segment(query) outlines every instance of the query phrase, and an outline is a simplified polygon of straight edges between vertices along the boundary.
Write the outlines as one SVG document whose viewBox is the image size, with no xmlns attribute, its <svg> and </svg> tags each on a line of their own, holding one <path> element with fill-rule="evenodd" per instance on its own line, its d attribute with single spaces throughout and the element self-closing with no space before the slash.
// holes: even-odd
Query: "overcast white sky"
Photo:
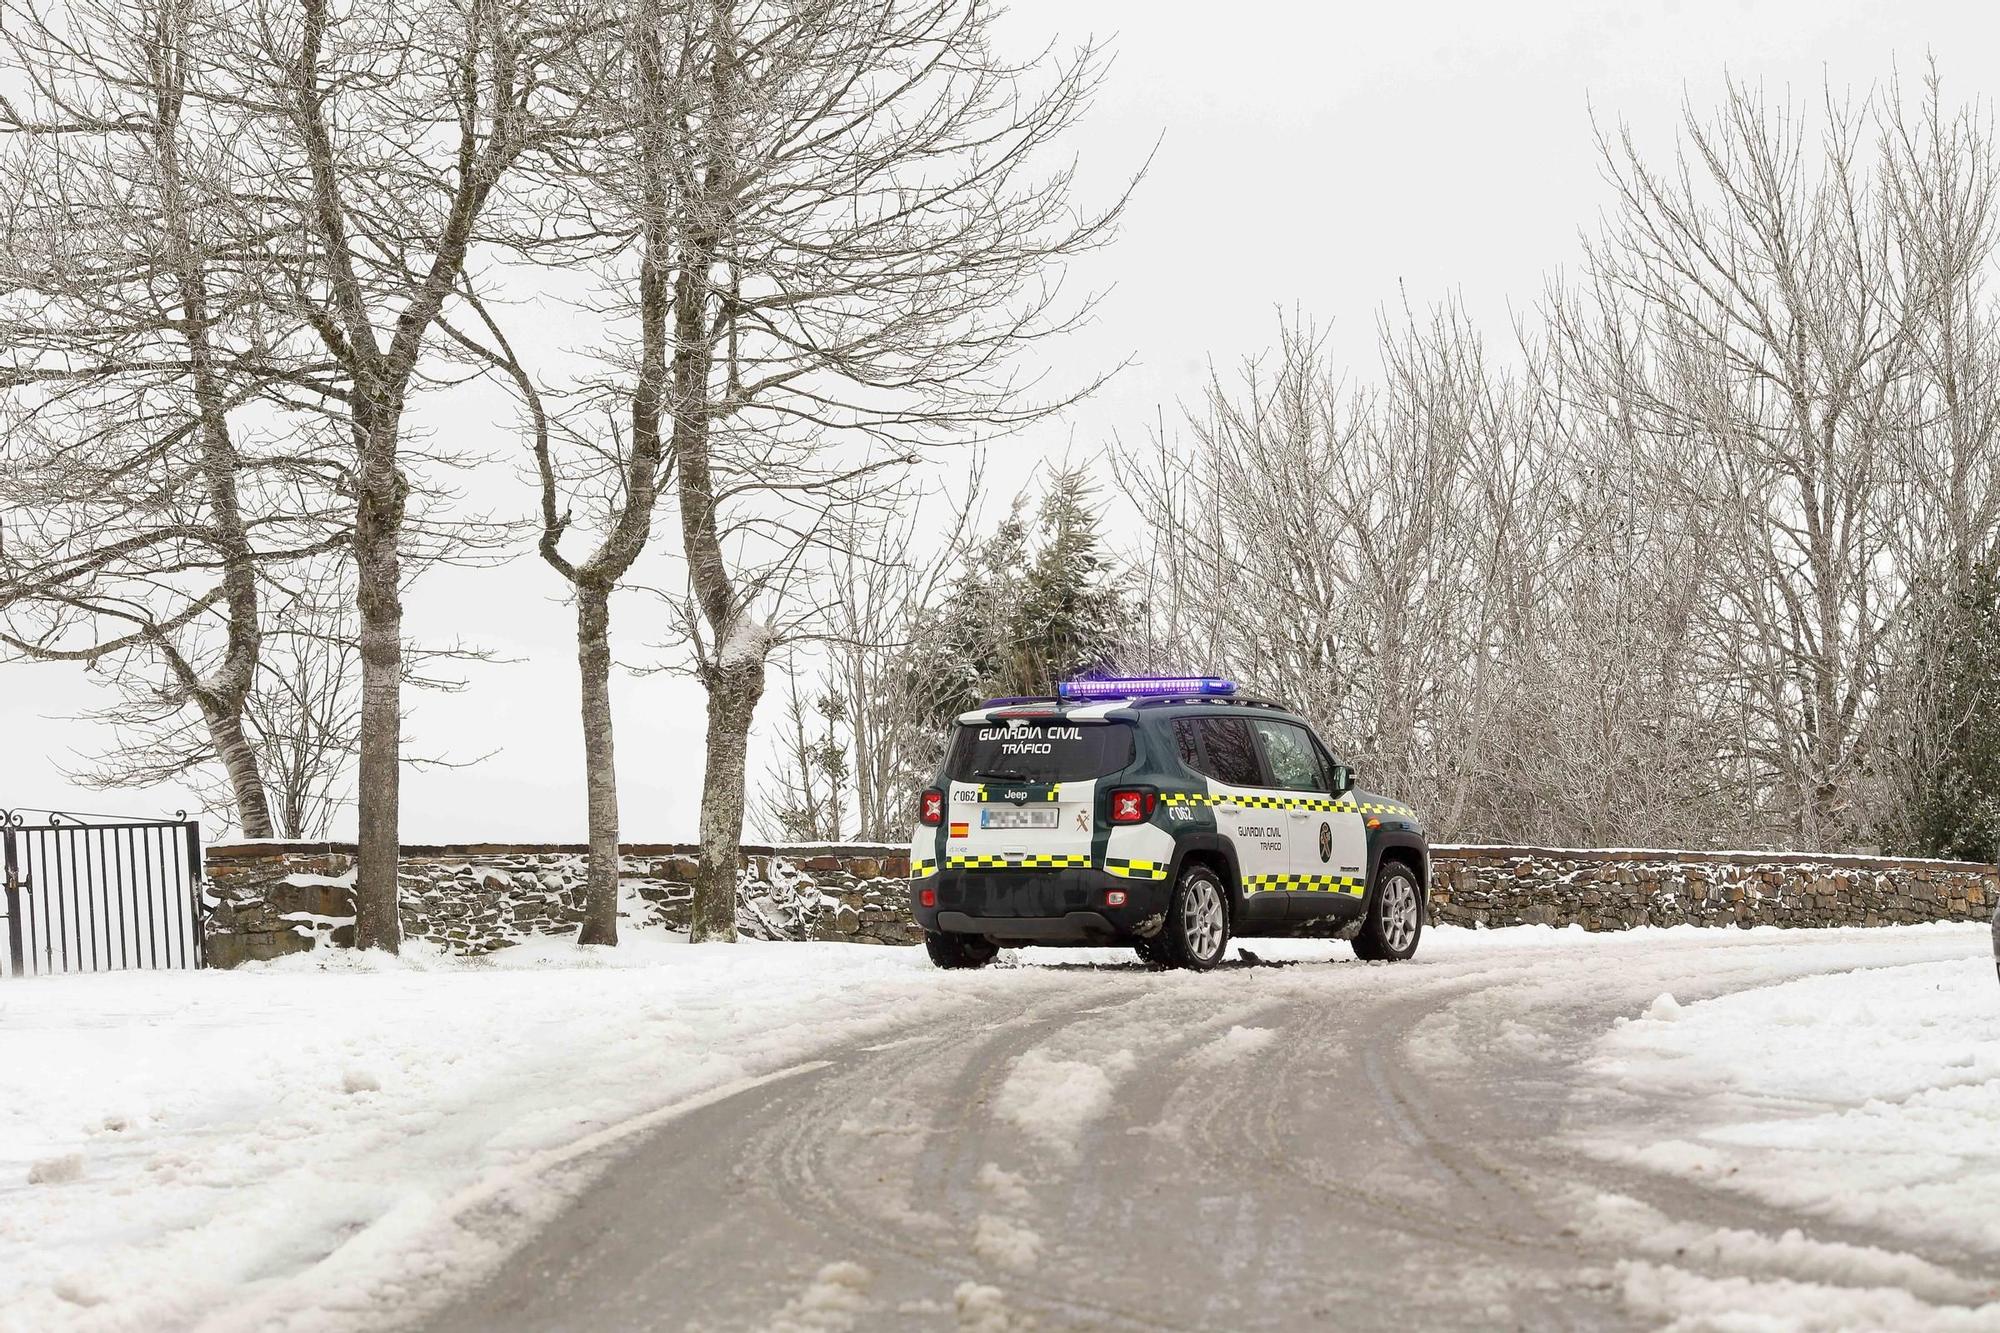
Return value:
<svg viewBox="0 0 2000 1333">
<path fill-rule="evenodd" d="M 1047 354 L 1072 367 L 1136 362 L 1095 400 L 995 452 L 995 478 L 1009 489 L 1051 453 L 1095 454 L 1115 432 L 1140 439 L 1158 411 L 1195 394 L 1209 358 L 1225 364 L 1270 344 L 1280 306 L 1331 325 L 1331 352 L 1372 374 L 1375 313 L 1405 290 L 1417 306 L 1454 291 L 1497 337 L 1512 306 L 1532 306 L 1546 274 L 1574 260 L 1577 234 L 1603 206 L 1587 116 L 1629 120 L 1645 140 L 1666 143 L 1683 96 L 1712 105 L 1726 70 L 1775 94 L 1816 95 L 1823 76 L 1858 93 L 1937 54 L 1951 99 L 2000 95 L 2000 6 L 1959 0 L 1588 0 L 1350 5 L 1243 0 L 1224 5 L 1128 0 L 1017 0 L 1006 22 L 1025 47 L 1051 37 L 1110 36 L 1117 56 L 1101 100 L 1075 141 L 1086 196 L 1102 200 L 1160 143 L 1119 242 L 1080 273 L 1089 286 L 1113 288 L 1094 327 Z M 409 599 L 410 632 L 433 639 L 459 637 L 515 661 L 475 668 L 464 694 L 412 698 L 414 748 L 466 758 L 497 751 L 473 768 L 406 774 L 404 834 L 409 840 L 582 839 L 582 803 L 571 623 L 559 580 L 525 552 L 508 567 L 435 573 Z M 103 748 L 110 736 L 71 720 L 97 698 L 81 673 L 67 665 L 0 665 L 0 805 L 153 813 L 188 803 L 176 792 L 79 793 L 62 777 L 74 751 Z M 631 840 L 692 839 L 699 791 L 702 711 L 699 690 L 682 679 L 657 675 L 619 681 L 618 747 L 624 830 Z M 458 408 L 441 429 L 506 436 L 508 413 L 498 404 L 483 414 Z M 622 657 L 645 661 L 647 607 L 632 603 L 619 630 Z M 505 471 L 475 483 L 483 500 L 526 506 L 529 492 Z"/>
</svg>

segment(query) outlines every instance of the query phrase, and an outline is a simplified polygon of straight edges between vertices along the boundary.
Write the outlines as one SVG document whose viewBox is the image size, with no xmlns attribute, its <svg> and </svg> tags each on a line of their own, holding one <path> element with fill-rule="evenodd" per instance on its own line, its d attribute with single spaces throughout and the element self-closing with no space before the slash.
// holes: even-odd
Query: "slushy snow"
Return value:
<svg viewBox="0 0 2000 1333">
<path fill-rule="evenodd" d="M 1130 1050 L 1121 1049 L 1100 1062 L 1058 1059 L 1041 1050 L 1031 1050 L 1019 1057 L 995 1101 L 998 1113 L 1051 1150 L 1073 1157 L 1084 1129 L 1111 1108 L 1114 1076 L 1136 1067 L 1136 1058 Z"/>
</svg>

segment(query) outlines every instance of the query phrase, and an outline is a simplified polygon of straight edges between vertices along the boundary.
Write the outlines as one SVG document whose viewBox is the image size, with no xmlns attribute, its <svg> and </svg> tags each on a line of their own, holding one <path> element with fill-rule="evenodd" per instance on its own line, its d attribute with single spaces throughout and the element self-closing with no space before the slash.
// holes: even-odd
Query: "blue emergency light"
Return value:
<svg viewBox="0 0 2000 1333">
<path fill-rule="evenodd" d="M 1235 694 L 1238 687 L 1234 681 L 1211 677 L 1141 677 L 1088 679 L 1061 682 L 1058 686 L 1059 698 L 1070 701 L 1163 696 L 1202 696 L 1223 697 Z"/>
</svg>

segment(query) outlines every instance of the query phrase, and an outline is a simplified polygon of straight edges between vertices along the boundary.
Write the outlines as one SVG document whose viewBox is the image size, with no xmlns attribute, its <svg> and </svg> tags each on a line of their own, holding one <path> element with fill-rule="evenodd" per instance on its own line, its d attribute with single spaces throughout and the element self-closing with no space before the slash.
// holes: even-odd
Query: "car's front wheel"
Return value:
<svg viewBox="0 0 2000 1333">
<path fill-rule="evenodd" d="M 1174 890 L 1165 926 L 1154 942 L 1164 962 L 1171 966 L 1207 971 L 1221 961 L 1230 937 L 1230 927 L 1227 890 L 1216 873 L 1204 865 L 1194 864 L 1183 870 Z"/>
<path fill-rule="evenodd" d="M 999 951 L 998 946 L 991 941 L 979 936 L 926 931 L 925 936 L 925 948 L 932 962 L 940 968 L 957 969 L 982 967 L 993 961 Z"/>
<path fill-rule="evenodd" d="M 1411 870 L 1401 862 L 1383 861 L 1362 928 L 1352 942 L 1357 957 L 1369 961 L 1403 961 L 1414 955 L 1423 929 L 1424 912 L 1421 888 Z"/>
</svg>

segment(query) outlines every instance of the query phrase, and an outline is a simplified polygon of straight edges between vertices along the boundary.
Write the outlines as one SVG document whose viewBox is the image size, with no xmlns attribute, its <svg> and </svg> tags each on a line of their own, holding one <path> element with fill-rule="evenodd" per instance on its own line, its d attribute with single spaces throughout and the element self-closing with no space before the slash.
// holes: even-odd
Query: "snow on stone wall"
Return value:
<svg viewBox="0 0 2000 1333">
<path fill-rule="evenodd" d="M 1433 849 L 1432 920 L 1460 926 L 1581 925 L 1590 931 L 1685 924 L 1712 926 L 1870 926 L 1948 920 L 1984 920 L 2000 903 L 2000 881 L 1992 865 L 1785 853 L 1441 846 Z M 581 922 L 585 851 L 580 845 L 406 846 L 400 863 L 403 931 L 463 954 L 488 952 L 531 936 L 575 934 Z M 353 940 L 352 844 L 265 842 L 217 845 L 207 851 L 208 957 L 218 966 Z M 921 939 L 907 911 L 907 851 L 883 845 L 746 846 L 738 913 L 739 930 L 752 937 L 899 944 Z M 697 850 L 688 845 L 633 845 L 623 850 L 621 915 L 626 923 L 685 931 Z"/>
<path fill-rule="evenodd" d="M 575 934 L 581 924 L 586 852 L 582 846 L 468 844 L 449 846 L 405 846 L 399 865 L 403 932 L 460 953 L 487 953 L 530 936 Z M 353 941 L 353 844 L 260 841 L 212 846 L 206 852 L 208 959 L 219 967 L 328 944 L 347 945 Z M 905 905 L 907 852 L 899 847 L 858 846 L 746 847 L 738 914 L 739 930 L 754 938 L 906 943 L 920 938 Z M 627 924 L 686 931 L 697 860 L 693 845 L 637 845 L 624 848 L 621 869 L 621 919 Z"/>
</svg>

